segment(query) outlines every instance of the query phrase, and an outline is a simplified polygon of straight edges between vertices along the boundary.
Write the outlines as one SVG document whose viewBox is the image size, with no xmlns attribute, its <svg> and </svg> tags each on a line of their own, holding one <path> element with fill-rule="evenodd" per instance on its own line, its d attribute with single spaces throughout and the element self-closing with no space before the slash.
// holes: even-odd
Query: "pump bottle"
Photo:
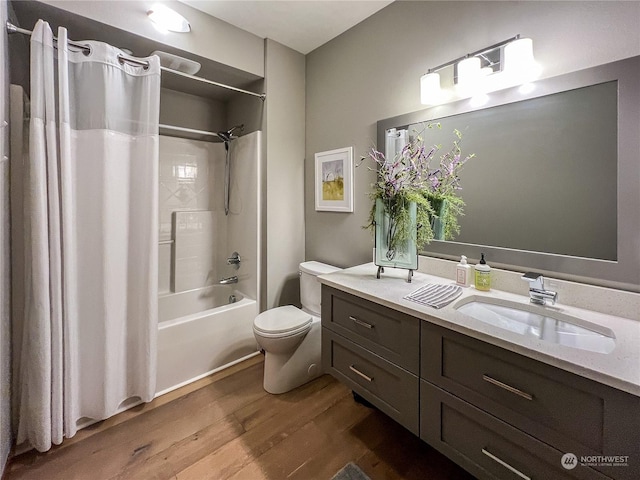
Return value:
<svg viewBox="0 0 640 480">
<path fill-rule="evenodd" d="M 470 271 L 471 267 L 468 265 L 466 256 L 462 254 L 460 262 L 456 265 L 456 282 L 458 285 L 468 287 L 470 284 Z"/>
<path fill-rule="evenodd" d="M 484 253 L 481 253 L 481 259 L 479 264 L 475 265 L 475 289 L 481 291 L 489 291 L 491 287 L 491 268 L 486 262 L 484 257 Z"/>
</svg>

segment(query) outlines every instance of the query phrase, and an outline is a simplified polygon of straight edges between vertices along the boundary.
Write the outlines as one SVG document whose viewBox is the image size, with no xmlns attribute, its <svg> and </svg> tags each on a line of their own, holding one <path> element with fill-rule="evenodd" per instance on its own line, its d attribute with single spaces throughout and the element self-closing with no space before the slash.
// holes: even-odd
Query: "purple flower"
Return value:
<svg viewBox="0 0 640 480">
<path fill-rule="evenodd" d="M 367 155 L 376 163 L 379 177 L 378 183 L 374 184 L 377 192 L 373 196 L 391 197 L 403 191 L 426 191 L 436 195 L 449 195 L 460 188 L 459 171 L 467 160 L 474 156 L 470 155 L 463 159 L 461 155 L 460 141 L 462 137 L 460 131 L 454 130 L 456 138 L 451 149 L 440 157 L 440 162 L 435 169 L 430 164 L 441 148 L 435 145 L 427 147 L 419 133 L 410 140 L 393 159 L 389 159 L 382 153 L 372 148 Z M 434 126 L 426 125 L 425 130 Z M 360 160 L 364 161 L 364 157 Z"/>
</svg>

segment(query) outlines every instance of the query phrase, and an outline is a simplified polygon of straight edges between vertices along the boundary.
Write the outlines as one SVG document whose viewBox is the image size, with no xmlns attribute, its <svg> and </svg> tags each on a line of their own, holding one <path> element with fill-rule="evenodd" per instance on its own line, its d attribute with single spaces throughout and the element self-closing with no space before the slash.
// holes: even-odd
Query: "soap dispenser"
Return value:
<svg viewBox="0 0 640 480">
<path fill-rule="evenodd" d="M 491 268 L 486 262 L 484 257 L 484 253 L 481 253 L 481 259 L 479 263 L 475 267 L 475 286 L 476 290 L 483 291 L 489 291 L 491 287 Z"/>
<path fill-rule="evenodd" d="M 462 254 L 460 262 L 456 265 L 456 284 L 467 287 L 470 285 L 470 265 L 468 265 L 466 256 Z"/>
</svg>

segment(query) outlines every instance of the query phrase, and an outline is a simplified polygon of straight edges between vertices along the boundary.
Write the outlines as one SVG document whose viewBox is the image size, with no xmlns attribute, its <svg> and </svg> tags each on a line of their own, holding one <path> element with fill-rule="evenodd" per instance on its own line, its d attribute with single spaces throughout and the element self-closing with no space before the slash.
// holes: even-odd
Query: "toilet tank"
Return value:
<svg viewBox="0 0 640 480">
<path fill-rule="evenodd" d="M 316 316 L 320 316 L 321 292 L 321 283 L 317 280 L 317 276 L 341 270 L 340 268 L 314 261 L 303 262 L 299 265 L 300 279 L 300 293 L 302 306 L 304 310 Z"/>
</svg>

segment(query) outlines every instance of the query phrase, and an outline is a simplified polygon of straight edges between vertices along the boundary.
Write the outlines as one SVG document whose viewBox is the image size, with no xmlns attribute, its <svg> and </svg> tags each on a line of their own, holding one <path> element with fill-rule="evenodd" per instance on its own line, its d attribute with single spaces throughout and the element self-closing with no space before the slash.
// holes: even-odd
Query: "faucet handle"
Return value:
<svg viewBox="0 0 640 480">
<path fill-rule="evenodd" d="M 541 274 L 533 272 L 525 272 L 520 278 L 531 283 L 530 288 L 533 288 L 543 290 L 544 288 L 544 276 Z"/>
<path fill-rule="evenodd" d="M 524 280 L 533 281 L 531 280 L 536 280 L 541 277 L 543 277 L 543 275 L 535 272 L 525 272 L 522 276 L 521 278 Z"/>
<path fill-rule="evenodd" d="M 527 272 L 521 276 L 522 279 L 530 282 L 529 294 L 531 303 L 542 305 L 546 305 L 546 300 L 550 300 L 554 305 L 557 300 L 558 294 L 557 292 L 545 289 L 544 284 L 544 275 L 533 272 Z"/>
<path fill-rule="evenodd" d="M 236 269 L 239 269 L 241 261 L 241 260 L 240 256 L 238 252 L 233 252 L 231 256 L 227 260 L 227 264 L 230 265 L 234 265 Z"/>
</svg>

